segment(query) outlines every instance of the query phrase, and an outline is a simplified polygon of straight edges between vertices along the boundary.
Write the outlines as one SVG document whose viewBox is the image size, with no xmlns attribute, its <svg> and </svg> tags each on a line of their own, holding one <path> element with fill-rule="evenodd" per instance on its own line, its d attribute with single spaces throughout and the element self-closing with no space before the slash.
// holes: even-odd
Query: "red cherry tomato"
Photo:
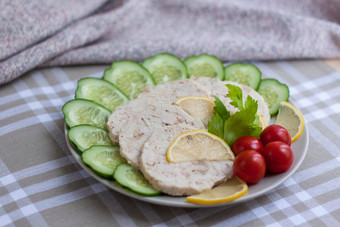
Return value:
<svg viewBox="0 0 340 227">
<path fill-rule="evenodd" d="M 266 145 L 263 150 L 263 155 L 266 161 L 267 169 L 270 171 L 275 173 L 279 173 L 284 172 L 290 168 L 292 164 L 294 159 L 294 155 L 289 145 L 280 141 L 274 141 L 276 142 L 271 142 Z"/>
<path fill-rule="evenodd" d="M 235 158 L 233 166 L 234 174 L 238 177 L 244 181 L 248 183 L 256 183 L 261 180 L 264 176 L 266 171 L 266 163 L 264 157 L 258 152 L 254 150 L 246 150 L 242 152 Z"/>
<path fill-rule="evenodd" d="M 289 145 L 291 145 L 291 138 L 288 132 L 284 127 L 277 125 L 274 124 L 267 127 L 263 130 L 260 136 L 260 140 L 261 140 L 264 146 L 269 143 L 272 142 L 277 141 L 281 141 Z"/>
<path fill-rule="evenodd" d="M 253 150 L 257 151 L 261 153 L 263 148 L 263 146 L 260 140 L 253 136 L 244 136 L 239 138 L 233 143 L 232 150 L 236 157 L 239 153 L 240 153 L 245 150 Z"/>
</svg>

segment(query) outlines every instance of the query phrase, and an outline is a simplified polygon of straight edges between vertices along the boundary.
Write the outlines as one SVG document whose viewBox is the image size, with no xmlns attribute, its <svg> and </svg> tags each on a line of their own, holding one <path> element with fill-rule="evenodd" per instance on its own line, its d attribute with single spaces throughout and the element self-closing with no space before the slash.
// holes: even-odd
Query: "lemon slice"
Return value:
<svg viewBox="0 0 340 227">
<path fill-rule="evenodd" d="M 185 96 L 176 100 L 174 103 L 179 106 L 186 112 L 191 116 L 194 118 L 201 120 L 205 127 L 207 127 L 208 123 L 208 122 L 211 118 L 213 114 L 214 102 L 213 100 L 207 97 L 201 96 Z"/>
<path fill-rule="evenodd" d="M 213 204 L 227 202 L 234 200 L 242 196 L 247 193 L 248 189 L 248 187 L 246 183 L 240 179 L 234 176 L 233 177 L 229 179 L 225 182 L 210 190 L 205 191 L 199 194 L 187 197 L 186 201 L 190 203 L 205 204 Z"/>
<path fill-rule="evenodd" d="M 293 142 L 298 139 L 301 135 L 303 131 L 304 124 L 304 120 L 303 116 L 299 110 L 294 106 L 286 101 L 282 101 L 280 104 L 280 107 L 275 124 L 280 125 L 286 129 L 289 133 L 291 137 L 291 141 Z"/>
<path fill-rule="evenodd" d="M 229 160 L 234 160 L 234 155 L 230 148 L 228 144 L 220 138 L 204 130 L 190 130 L 182 133 L 178 135 L 169 147 L 167 151 L 167 158 L 168 162 L 176 162 L 195 161 L 206 160 L 210 161 Z"/>
<path fill-rule="evenodd" d="M 266 128 L 267 124 L 266 126 L 266 123 L 263 118 L 261 114 L 259 112 L 257 113 L 259 117 L 259 124 L 262 129 L 262 130 Z"/>
</svg>

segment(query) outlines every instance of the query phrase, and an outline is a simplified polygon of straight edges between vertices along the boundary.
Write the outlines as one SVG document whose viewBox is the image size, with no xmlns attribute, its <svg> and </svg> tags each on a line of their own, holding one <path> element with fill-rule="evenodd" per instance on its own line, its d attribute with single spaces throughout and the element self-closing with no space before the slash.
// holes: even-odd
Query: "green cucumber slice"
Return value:
<svg viewBox="0 0 340 227">
<path fill-rule="evenodd" d="M 70 128 L 77 125 L 85 124 L 97 126 L 102 128 L 106 128 L 106 124 L 109 116 L 111 115 L 111 111 L 96 103 L 92 101 L 83 99 L 77 99 L 68 101 L 63 107 L 62 110 L 65 117 L 65 121 Z"/>
<path fill-rule="evenodd" d="M 187 78 L 187 70 L 185 64 L 177 57 L 171 54 L 165 53 L 161 53 L 149 58 L 145 59 L 143 63 L 143 65 L 152 75 L 155 80 L 156 84 L 164 83 L 170 81 Z"/>
<path fill-rule="evenodd" d="M 143 90 L 145 86 L 149 85 L 154 86 L 155 84 L 154 80 L 148 71 L 144 67 L 139 64 L 135 62 L 125 60 L 127 61 L 118 61 L 113 63 L 111 67 L 105 70 L 104 73 L 103 79 L 114 84 L 118 87 L 131 99 L 136 98 Z"/>
<path fill-rule="evenodd" d="M 144 177 L 141 172 L 131 166 L 127 164 L 121 164 L 116 167 L 116 169 L 113 176 L 115 180 L 121 185 L 139 194 L 147 196 L 153 196 L 161 194 L 161 192 L 152 188 L 149 183 Z"/>
<path fill-rule="evenodd" d="M 96 172 L 97 174 L 106 178 L 112 179 L 114 171 L 118 165 L 126 162 L 126 161 L 120 154 L 120 148 L 121 147 L 117 146 L 94 145 L 82 152 L 82 158 L 83 162 Z"/>
<path fill-rule="evenodd" d="M 234 63 L 225 67 L 225 79 L 223 80 L 233 81 L 241 84 L 246 85 L 256 90 L 257 90 L 260 84 L 261 79 L 262 75 L 261 71 L 254 65 L 249 63 L 250 64 L 242 63 Z"/>
<path fill-rule="evenodd" d="M 221 60 L 215 56 L 210 55 L 206 54 L 200 54 L 202 55 L 195 56 L 191 56 L 185 59 L 184 61 L 187 67 L 189 76 L 202 77 L 219 78 L 217 79 L 223 80 L 224 78 L 224 69 L 223 64 Z"/>
<path fill-rule="evenodd" d="M 275 116 L 278 112 L 280 107 L 280 102 L 283 101 L 288 101 L 289 97 L 289 89 L 287 85 L 279 82 L 278 80 L 270 78 L 266 79 L 263 79 L 260 84 L 258 91 L 258 92 L 264 99 L 267 102 L 269 110 L 271 117 Z"/>
<path fill-rule="evenodd" d="M 78 81 L 78 86 L 75 94 L 75 98 L 81 98 L 91 100 L 102 105 L 108 109 L 114 111 L 116 107 L 129 101 L 128 97 L 114 85 L 108 82 L 101 79 L 95 78 L 83 78 Z"/>
<path fill-rule="evenodd" d="M 78 149 L 83 152 L 83 151 L 87 149 L 93 145 L 106 145 L 110 146 L 112 145 L 111 141 L 108 136 L 108 132 L 105 130 L 101 128 L 95 126 L 87 125 L 79 125 L 72 127 L 68 132 L 68 137 L 73 144 L 75 144 Z"/>
</svg>

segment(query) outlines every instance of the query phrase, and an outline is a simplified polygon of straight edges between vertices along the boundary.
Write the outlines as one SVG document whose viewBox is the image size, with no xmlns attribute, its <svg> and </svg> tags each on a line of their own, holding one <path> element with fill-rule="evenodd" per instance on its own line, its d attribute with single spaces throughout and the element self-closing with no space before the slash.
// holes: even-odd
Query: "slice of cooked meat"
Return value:
<svg viewBox="0 0 340 227">
<path fill-rule="evenodd" d="M 132 119 L 134 119 L 135 115 L 145 110 L 151 109 L 149 105 L 161 104 L 164 103 L 170 103 L 170 102 L 167 97 L 160 96 L 158 97 L 147 97 L 139 98 L 132 100 L 127 104 L 126 105 L 118 106 L 116 109 L 110 116 L 107 123 L 107 130 L 108 128 L 110 138 L 114 144 L 118 144 L 118 137 L 121 130 L 127 122 L 128 122 Z"/>
<path fill-rule="evenodd" d="M 174 81 L 163 84 L 158 85 L 154 87 L 146 87 L 139 97 L 154 97 L 161 96 L 168 97 L 172 104 L 176 99 L 177 99 L 184 96 L 208 96 L 209 92 L 201 85 L 198 83 L 196 83 L 189 79 L 186 79 L 182 80 Z"/>
<path fill-rule="evenodd" d="M 127 122 L 119 133 L 119 137 L 120 153 L 123 157 L 127 159 L 128 163 L 137 168 L 139 168 L 139 160 L 140 156 L 144 143 L 148 140 L 152 133 L 166 127 L 172 126 L 176 127 L 177 125 L 184 124 L 196 129 L 204 129 L 203 123 L 199 120 L 193 118 L 189 115 L 181 108 L 175 105 L 168 104 L 164 103 L 163 104 L 159 103 L 151 104 L 149 103 L 146 109 L 142 111 L 135 114 L 132 119 Z"/>
<path fill-rule="evenodd" d="M 212 188 L 215 185 L 232 176 L 233 174 L 232 165 L 232 161 L 197 161 L 191 162 L 169 163 L 166 158 L 166 153 L 168 148 L 178 134 L 185 131 L 195 129 L 187 124 L 181 124 L 176 126 L 169 126 L 153 132 L 152 136 L 149 139 L 144 145 L 140 160 L 141 170 L 145 177 L 151 184 L 156 189 L 173 196 L 193 195 Z"/>
<path fill-rule="evenodd" d="M 175 81 L 164 84 L 158 85 L 154 87 L 147 87 L 143 93 L 136 99 L 130 101 L 127 105 L 118 106 L 114 112 L 110 116 L 107 123 L 107 127 L 109 131 L 109 135 L 114 144 L 118 144 L 118 137 L 120 132 L 123 127 L 130 119 L 134 118 L 135 114 L 145 110 L 149 109 L 149 105 L 162 104 L 171 104 L 177 99 L 184 96 L 208 96 L 208 91 L 204 89 L 201 85 L 192 81 L 192 80 L 187 79 L 185 80 Z"/>
<path fill-rule="evenodd" d="M 262 116 L 267 125 L 269 125 L 270 117 L 268 106 L 266 102 L 264 100 L 262 96 L 253 89 L 245 85 L 239 84 L 235 82 L 229 81 L 219 81 L 221 80 L 215 78 L 199 77 L 192 77 L 191 80 L 198 83 L 204 87 L 209 93 L 209 97 L 212 98 L 215 96 L 219 97 L 226 107 L 231 113 L 232 114 L 236 112 L 237 110 L 238 109 L 230 105 L 230 101 L 231 101 L 226 95 L 228 92 L 228 88 L 224 85 L 229 84 L 231 84 L 239 86 L 243 91 L 243 100 L 245 101 L 247 96 L 249 95 L 254 99 L 258 101 L 258 111 Z"/>
</svg>

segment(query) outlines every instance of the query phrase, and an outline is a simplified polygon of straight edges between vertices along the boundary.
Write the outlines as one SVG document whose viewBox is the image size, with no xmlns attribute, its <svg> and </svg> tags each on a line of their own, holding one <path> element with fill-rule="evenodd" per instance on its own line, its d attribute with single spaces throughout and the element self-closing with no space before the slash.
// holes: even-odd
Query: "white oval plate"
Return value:
<svg viewBox="0 0 340 227">
<path fill-rule="evenodd" d="M 274 174 L 266 175 L 259 183 L 249 186 L 248 191 L 245 195 L 235 200 L 229 202 L 209 205 L 204 205 L 189 203 L 186 202 L 186 197 L 175 197 L 164 195 L 157 196 L 151 197 L 142 196 L 132 192 L 129 190 L 122 187 L 114 181 L 112 181 L 102 178 L 96 174 L 82 162 L 81 156 L 73 145 L 69 140 L 67 136 L 68 129 L 65 123 L 65 133 L 66 141 L 71 153 L 79 164 L 93 177 L 100 182 L 107 186 L 107 187 L 127 196 L 146 202 L 161 205 L 177 207 L 195 208 L 206 207 L 212 207 L 230 205 L 244 202 L 255 198 L 265 194 L 282 184 L 282 183 L 296 171 L 301 164 L 307 152 L 309 141 L 309 134 L 308 129 L 306 123 L 305 123 L 303 132 L 299 139 L 293 143 L 291 146 L 294 153 L 294 161 L 290 169 L 284 173 L 278 174 Z"/>
</svg>

